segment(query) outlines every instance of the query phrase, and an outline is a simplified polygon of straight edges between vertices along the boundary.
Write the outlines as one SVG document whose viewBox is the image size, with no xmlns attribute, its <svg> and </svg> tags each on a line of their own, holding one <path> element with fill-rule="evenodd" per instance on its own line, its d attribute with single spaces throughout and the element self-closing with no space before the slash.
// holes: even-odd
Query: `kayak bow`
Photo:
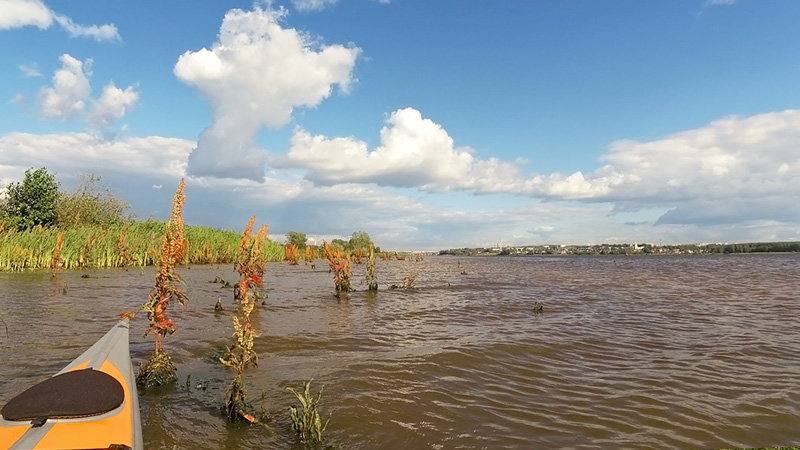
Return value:
<svg viewBox="0 0 800 450">
<path fill-rule="evenodd" d="M 0 411 L 0 449 L 16 450 L 21 449 L 123 449 L 142 450 L 143 446 L 138 398 L 129 347 L 129 319 L 123 319 L 86 351 L 54 376 L 26 390 L 10 400 Z"/>
</svg>

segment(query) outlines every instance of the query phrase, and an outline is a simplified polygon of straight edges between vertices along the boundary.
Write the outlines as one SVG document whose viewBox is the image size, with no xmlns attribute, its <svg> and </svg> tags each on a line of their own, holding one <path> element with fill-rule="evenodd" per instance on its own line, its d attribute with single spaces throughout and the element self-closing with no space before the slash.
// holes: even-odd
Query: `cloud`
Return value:
<svg viewBox="0 0 800 450">
<path fill-rule="evenodd" d="M 84 63 L 66 53 L 59 58 L 62 64 L 61 68 L 55 71 L 52 81 L 52 86 L 44 87 L 39 91 L 38 104 L 42 115 L 47 118 L 64 120 L 68 120 L 79 116 L 84 117 L 89 126 L 96 129 L 109 127 L 124 116 L 138 102 L 139 96 L 134 87 L 129 87 L 123 90 L 110 83 L 105 86 L 100 97 L 95 100 L 91 98 L 91 88 L 90 83 L 92 60 L 88 58 Z"/>
<path fill-rule="evenodd" d="M 183 82 L 198 89 L 209 102 L 213 111 L 213 123 L 200 134 L 197 147 L 190 156 L 189 169 L 191 174 L 224 177 L 245 177 L 255 180 L 262 179 L 266 153 L 253 145 L 254 137 L 262 127 L 278 129 L 291 122 L 293 110 L 298 107 L 315 107 L 331 95 L 334 84 L 346 93 L 352 82 L 352 71 L 360 49 L 341 45 L 321 45 L 309 36 L 290 28 L 283 28 L 280 23 L 287 11 L 256 8 L 252 11 L 232 10 L 226 14 L 220 29 L 219 39 L 211 48 L 182 54 L 174 68 L 174 74 Z"/>
<path fill-rule="evenodd" d="M 700 128 L 685 131 L 652 141 L 619 140 L 612 143 L 607 153 L 600 158 L 601 167 L 590 173 L 579 172 L 526 175 L 521 171 L 526 162 L 476 158 L 470 148 L 455 148 L 452 139 L 443 128 L 411 108 L 393 112 L 380 133 L 381 145 L 371 151 L 365 142 L 352 137 L 328 137 L 312 134 L 301 128 L 296 128 L 288 154 L 272 162 L 272 166 L 300 169 L 305 179 L 322 186 L 340 183 L 368 183 L 435 193 L 460 191 L 478 195 L 501 194 L 553 201 L 573 201 L 613 204 L 612 214 L 625 214 L 647 209 L 659 209 L 663 215 L 652 223 L 659 225 L 699 224 L 704 225 L 770 220 L 785 221 L 800 220 L 800 207 L 794 199 L 800 188 L 800 159 L 796 146 L 800 139 L 800 109 L 743 117 L 727 117 Z"/>
<path fill-rule="evenodd" d="M 24 77 L 29 78 L 35 78 L 43 76 L 35 65 L 27 65 L 23 64 L 17 67 L 22 73 Z"/>
<path fill-rule="evenodd" d="M 62 26 L 71 37 L 90 37 L 99 42 L 106 41 L 119 41 L 121 38 L 116 27 L 116 26 L 110 24 L 86 26 L 77 25 L 68 17 L 61 15 L 55 15 L 54 18 L 58 24 Z"/>
<path fill-rule="evenodd" d="M 139 95 L 131 85 L 124 90 L 117 87 L 111 82 L 105 86 L 100 98 L 93 102 L 88 121 L 91 125 L 97 128 L 105 128 L 111 126 L 115 122 L 125 116 L 128 111 L 135 106 L 139 99 Z"/>
<path fill-rule="evenodd" d="M 91 93 L 91 89 L 88 77 L 90 76 L 91 58 L 84 63 L 65 53 L 59 58 L 62 64 L 62 68 L 57 70 L 52 78 L 53 86 L 42 88 L 39 94 L 39 106 L 43 116 L 48 118 L 63 119 L 69 119 L 85 111 L 86 107 L 86 100 Z"/>
<path fill-rule="evenodd" d="M 706 0 L 705 5 L 706 6 L 729 6 L 735 4 L 737 0 Z"/>
<path fill-rule="evenodd" d="M 3 13 L 0 17 L 0 29 L 13 29 L 28 26 L 35 26 L 41 29 L 48 29 L 55 21 L 72 37 L 90 37 L 99 42 L 106 41 L 117 41 L 121 39 L 116 27 L 112 24 L 84 26 L 75 24 L 70 18 L 55 13 L 39 0 L 0 0 L 0 9 Z"/>
<path fill-rule="evenodd" d="M 0 9 L 3 13 L 0 17 L 0 29 L 11 29 L 20 28 L 26 26 L 35 26 L 41 29 L 46 29 L 50 27 L 53 21 L 53 13 L 41 2 L 37 0 L 0 0 Z"/>
<path fill-rule="evenodd" d="M 0 136 L 0 165 L 9 171 L 22 173 L 28 167 L 46 167 L 50 170 L 74 175 L 90 171 L 100 174 L 111 172 L 129 177 L 138 177 L 142 176 L 172 179 L 178 179 L 185 175 L 186 160 L 194 142 L 181 139 L 151 136 L 143 138 L 133 137 L 116 140 L 106 140 L 89 133 L 34 134 L 30 133 L 11 133 Z"/>
<path fill-rule="evenodd" d="M 292 0 L 292 3 L 297 10 L 302 12 L 319 11 L 324 9 L 330 5 L 335 5 L 339 0 Z"/>
<path fill-rule="evenodd" d="M 465 149 L 455 149 L 451 138 L 441 126 L 428 119 L 424 119 L 419 112 L 411 108 L 394 111 L 381 131 L 381 146 L 372 151 L 368 150 L 366 143 L 352 138 L 337 138 L 329 139 L 323 136 L 314 136 L 299 128 L 295 130 L 287 160 L 287 166 L 301 166 L 309 170 L 307 179 L 320 184 L 333 184 L 346 182 L 373 183 L 386 186 L 407 187 L 424 187 L 446 183 L 452 183 L 469 170 L 473 162 L 473 156 Z"/>
<path fill-rule="evenodd" d="M 291 3 L 298 11 L 303 12 L 314 12 L 323 10 L 328 7 L 337 4 L 339 0 L 292 0 Z M 389 4 L 392 0 L 370 0 L 373 2 L 384 4 Z"/>
</svg>

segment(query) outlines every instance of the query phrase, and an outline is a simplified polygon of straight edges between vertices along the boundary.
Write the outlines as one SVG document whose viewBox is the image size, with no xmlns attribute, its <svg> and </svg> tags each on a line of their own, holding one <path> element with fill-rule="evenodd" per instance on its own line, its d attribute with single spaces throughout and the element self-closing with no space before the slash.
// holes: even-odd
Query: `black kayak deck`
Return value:
<svg viewBox="0 0 800 450">
<path fill-rule="evenodd" d="M 50 419 L 66 419 L 96 416 L 114 410 L 124 402 L 124 391 L 122 385 L 109 374 L 91 369 L 82 369 L 59 374 L 31 387 L 10 400 L 0 412 L 5 420 L 20 421 Z"/>
</svg>

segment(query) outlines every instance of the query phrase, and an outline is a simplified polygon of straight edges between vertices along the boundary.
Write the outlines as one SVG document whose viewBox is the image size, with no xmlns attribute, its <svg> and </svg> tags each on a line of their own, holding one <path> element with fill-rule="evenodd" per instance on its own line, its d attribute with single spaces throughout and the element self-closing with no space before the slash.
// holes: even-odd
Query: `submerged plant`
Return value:
<svg viewBox="0 0 800 450">
<path fill-rule="evenodd" d="M 146 387 L 162 385 L 176 380 L 176 370 L 171 360 L 163 348 L 163 336 L 176 332 L 176 327 L 172 320 L 166 314 L 169 305 L 172 300 L 176 300 L 183 306 L 188 297 L 175 283 L 185 284 L 182 279 L 175 271 L 175 266 L 183 260 L 186 243 L 183 235 L 184 227 L 182 216 L 185 199 L 184 188 L 186 187 L 182 178 L 173 200 L 171 216 L 167 223 L 162 240 L 162 248 L 159 269 L 156 275 L 155 285 L 150 294 L 149 299 L 142 307 L 142 311 L 147 312 L 150 325 L 145 334 L 155 332 L 154 351 L 147 363 L 140 364 L 139 371 L 136 381 L 140 385 Z M 126 312 L 123 316 L 134 316 Z"/>
<path fill-rule="evenodd" d="M 295 396 L 300 404 L 299 408 L 293 405 L 289 407 L 292 425 L 292 429 L 296 432 L 301 441 L 306 442 L 311 441 L 322 442 L 322 434 L 330 421 L 330 417 L 323 423 L 318 410 L 318 406 L 324 387 L 320 389 L 315 398 L 311 393 L 311 387 L 312 379 L 304 383 L 303 391 L 299 392 L 291 387 L 287 387 Z"/>
<path fill-rule="evenodd" d="M 337 296 L 342 292 L 349 292 L 352 290 L 351 283 L 351 265 L 348 257 L 343 256 L 340 249 L 332 250 L 327 242 L 323 240 L 325 251 L 326 259 L 334 276 L 334 280 Z"/>
<path fill-rule="evenodd" d="M 239 285 L 239 294 L 236 298 L 240 307 L 239 314 L 232 317 L 236 342 L 228 348 L 224 356 L 220 358 L 220 362 L 234 371 L 234 377 L 226 393 L 225 414 L 228 420 L 235 422 L 243 419 L 251 422 L 257 422 L 253 415 L 247 412 L 246 393 L 243 375 L 246 368 L 251 365 L 257 366 L 257 355 L 253 349 L 256 334 L 249 316 L 255 307 L 255 297 L 250 290 L 263 284 L 263 277 L 265 260 L 263 250 L 267 235 L 267 226 L 262 226 L 255 235 L 252 235 L 252 229 L 255 218 L 254 214 L 248 223 L 237 249 L 236 269 L 240 276 Z"/>
<path fill-rule="evenodd" d="M 391 289 L 411 289 L 416 279 L 419 275 L 419 272 L 414 272 L 403 278 L 401 285 L 394 284 L 390 285 Z"/>
<path fill-rule="evenodd" d="M 364 280 L 368 284 L 368 288 L 370 291 L 374 291 L 378 290 L 378 286 L 377 277 L 375 273 L 375 258 L 374 245 L 370 244 L 369 254 L 368 255 L 367 266 Z"/>
</svg>

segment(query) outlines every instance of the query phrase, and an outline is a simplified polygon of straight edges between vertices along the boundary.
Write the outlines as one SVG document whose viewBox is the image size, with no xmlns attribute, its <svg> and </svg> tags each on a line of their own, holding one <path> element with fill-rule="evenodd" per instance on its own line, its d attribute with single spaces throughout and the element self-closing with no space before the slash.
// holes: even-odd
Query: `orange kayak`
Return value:
<svg viewBox="0 0 800 450">
<path fill-rule="evenodd" d="M 85 352 L 52 377 L 27 389 L 8 401 L 0 411 L 0 449 L 117 449 L 142 450 L 143 446 L 138 398 L 129 347 L 129 319 L 123 319 Z"/>
</svg>

